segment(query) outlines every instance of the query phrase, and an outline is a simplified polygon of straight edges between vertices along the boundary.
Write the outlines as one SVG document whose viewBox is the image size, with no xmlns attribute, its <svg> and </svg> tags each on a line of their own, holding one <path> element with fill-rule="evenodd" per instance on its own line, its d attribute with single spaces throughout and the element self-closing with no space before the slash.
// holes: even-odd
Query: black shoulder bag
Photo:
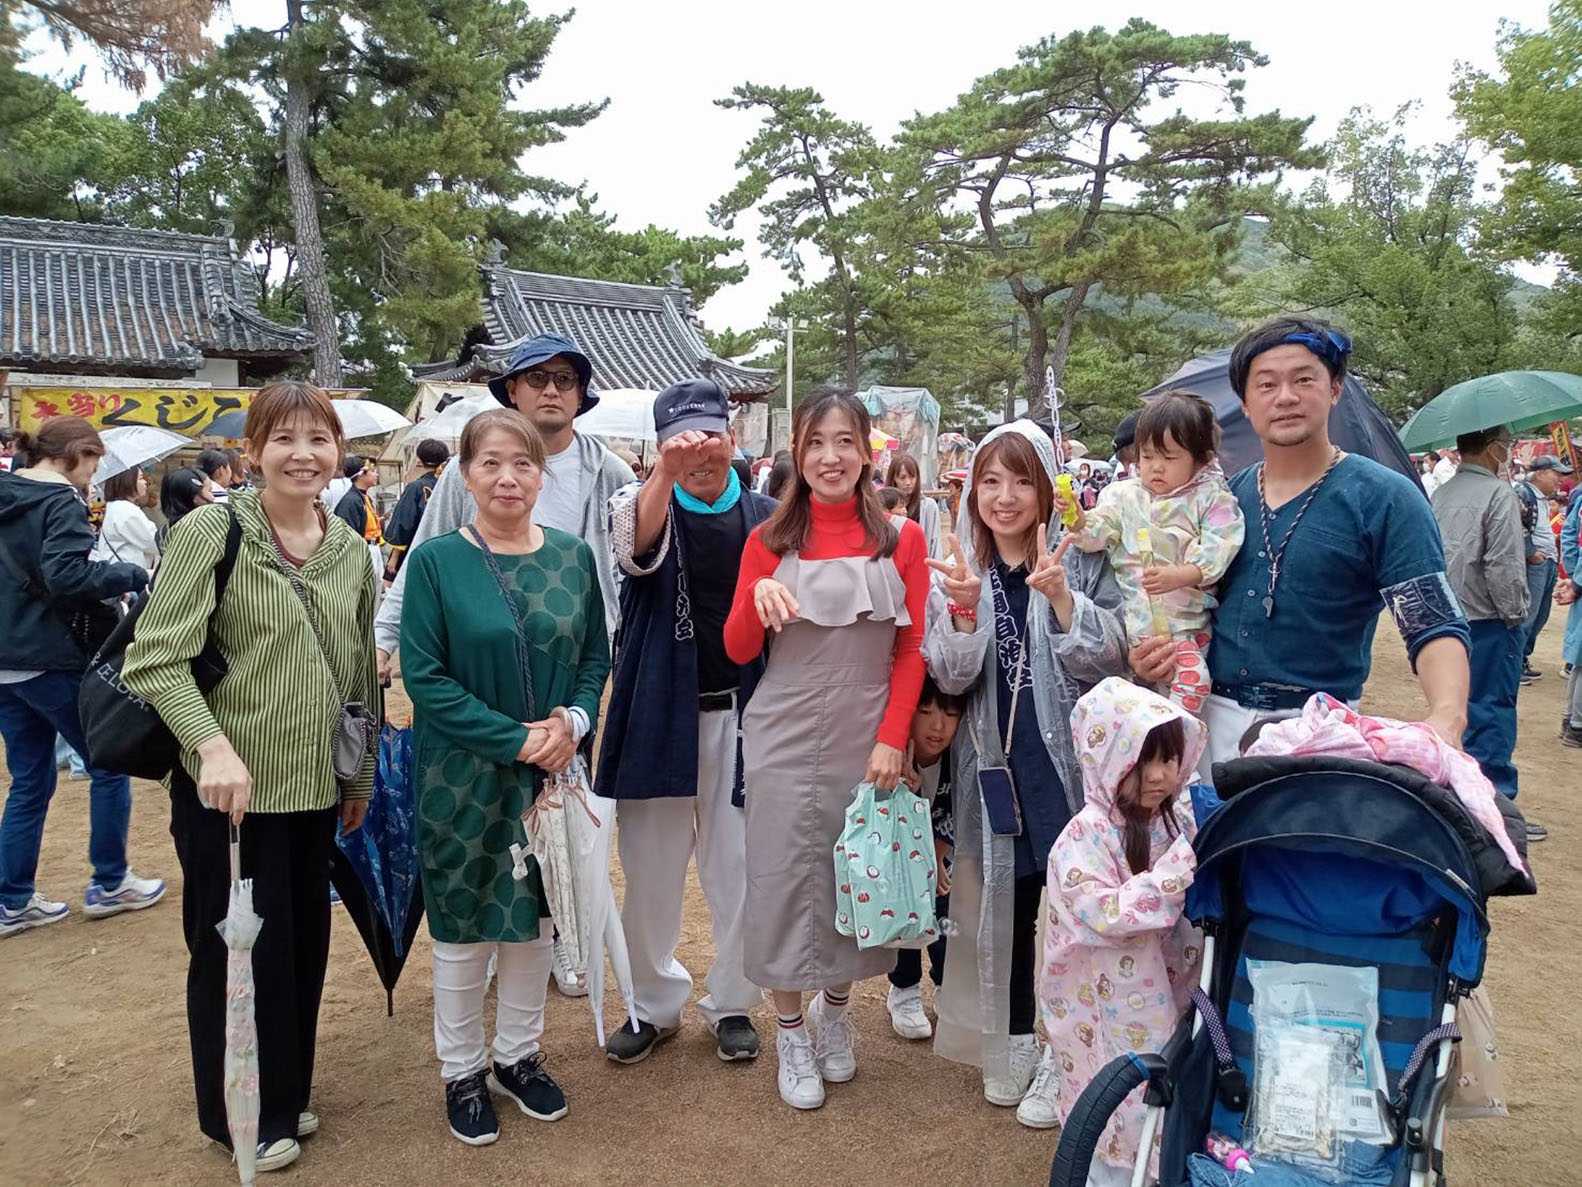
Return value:
<svg viewBox="0 0 1582 1187">
<path fill-rule="evenodd" d="M 179 744 L 152 704 L 128 689 L 122 677 L 127 649 L 133 640 L 138 622 L 152 595 L 151 591 L 140 596 L 93 657 L 79 690 L 78 709 L 89 754 L 85 756 L 92 765 L 140 778 L 163 779 L 179 762 Z M 203 650 L 191 661 L 192 676 L 199 692 L 207 696 L 228 673 L 228 665 L 216 642 L 212 613 Z M 227 507 L 228 526 L 222 555 L 214 570 L 216 614 L 223 599 L 239 550 L 242 530 L 234 512 Z"/>
</svg>

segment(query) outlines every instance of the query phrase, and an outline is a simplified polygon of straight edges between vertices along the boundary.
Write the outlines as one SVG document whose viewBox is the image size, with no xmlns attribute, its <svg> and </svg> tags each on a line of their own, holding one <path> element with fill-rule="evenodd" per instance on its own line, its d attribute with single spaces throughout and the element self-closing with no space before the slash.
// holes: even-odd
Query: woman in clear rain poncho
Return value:
<svg viewBox="0 0 1582 1187">
<path fill-rule="evenodd" d="M 1042 1129 L 1056 1123 L 1054 1065 L 1042 1059 L 1035 1031 L 1038 910 L 1048 852 L 1066 822 L 1082 806 L 1082 784 L 1068 726 L 1072 708 L 1083 691 L 1105 677 L 1125 672 L 1125 633 L 1119 614 L 1121 593 L 1103 554 L 1085 554 L 1063 542 L 1051 553 L 1047 548 L 1057 464 L 1052 440 L 1032 422 L 1021 420 L 992 431 L 980 445 L 965 487 L 951 561 L 932 563 L 944 576 L 933 591 L 923 652 L 941 690 L 971 695 L 955 747 L 954 815 L 955 851 L 948 949 L 935 1050 L 946 1057 L 983 1067 L 985 1099 L 1002 1106 L 1018 1106 L 1019 1120 Z M 979 784 L 979 768 L 1009 768 L 1020 817 L 1020 835 L 996 835 Z"/>
</svg>

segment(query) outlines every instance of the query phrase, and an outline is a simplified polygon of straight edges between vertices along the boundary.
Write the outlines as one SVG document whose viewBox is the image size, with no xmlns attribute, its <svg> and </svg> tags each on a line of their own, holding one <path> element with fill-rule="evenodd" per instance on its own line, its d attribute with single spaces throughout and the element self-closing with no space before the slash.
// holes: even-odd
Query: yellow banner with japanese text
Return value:
<svg viewBox="0 0 1582 1187">
<path fill-rule="evenodd" d="M 19 428 L 33 433 L 49 418 L 66 415 L 82 417 L 100 429 L 131 425 L 151 425 L 197 438 L 217 417 L 227 412 L 247 409 L 257 389 L 124 387 L 30 387 L 12 383 L 9 389 L 17 407 Z"/>
</svg>

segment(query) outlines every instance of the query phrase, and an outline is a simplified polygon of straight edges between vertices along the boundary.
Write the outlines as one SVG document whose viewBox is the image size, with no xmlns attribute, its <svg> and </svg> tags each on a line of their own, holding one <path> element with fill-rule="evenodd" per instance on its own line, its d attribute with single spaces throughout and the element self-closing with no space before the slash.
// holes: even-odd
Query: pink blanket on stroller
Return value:
<svg viewBox="0 0 1582 1187">
<path fill-rule="evenodd" d="M 1441 786 L 1450 789 L 1494 839 L 1514 869 L 1527 872 L 1527 867 L 1507 833 L 1495 797 L 1500 794 L 1483 774 L 1476 760 L 1450 746 L 1429 725 L 1363 715 L 1325 693 L 1317 693 L 1308 700 L 1300 716 L 1268 724 L 1247 751 L 1249 757 L 1316 755 L 1322 754 L 1407 766 Z"/>
</svg>

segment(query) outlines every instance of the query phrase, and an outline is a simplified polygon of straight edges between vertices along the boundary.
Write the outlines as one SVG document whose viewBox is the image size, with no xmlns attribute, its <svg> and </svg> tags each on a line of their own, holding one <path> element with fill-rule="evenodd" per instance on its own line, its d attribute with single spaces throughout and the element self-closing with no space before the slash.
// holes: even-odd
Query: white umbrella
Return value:
<svg viewBox="0 0 1582 1187">
<path fill-rule="evenodd" d="M 549 776 L 524 819 L 533 855 L 539 865 L 547 902 L 570 967 L 577 973 L 586 975 L 598 1042 L 602 1046 L 606 1042 L 603 1020 L 603 979 L 605 954 L 609 957 L 630 1018 L 636 1019 L 635 1000 L 629 957 L 609 873 L 610 840 L 613 832 L 614 801 L 593 795 L 585 763 L 579 755 L 565 772 Z M 512 846 L 522 870 L 519 848 Z"/>
<path fill-rule="evenodd" d="M 93 476 L 94 484 L 99 485 L 118 474 L 159 460 L 189 444 L 189 439 L 178 433 L 153 426 L 129 425 L 105 429 L 99 435 L 104 448 L 104 454 Z"/>
<path fill-rule="evenodd" d="M 239 830 L 235 824 L 230 825 L 230 860 L 232 880 L 227 917 L 218 927 L 228 949 L 226 987 L 226 1032 L 223 1068 L 224 1095 L 232 1146 L 241 1184 L 252 1185 L 255 1178 L 260 1097 L 256 1024 L 254 1010 L 255 987 L 251 953 L 263 920 L 253 910 L 253 880 L 240 878 Z"/>
<path fill-rule="evenodd" d="M 405 436 L 403 445 L 412 445 L 423 440 L 432 439 L 451 441 L 458 439 L 466 425 L 473 417 L 485 411 L 502 407 L 492 395 L 467 397 L 450 404 L 433 416 L 416 424 Z"/>
<path fill-rule="evenodd" d="M 346 438 L 351 439 L 387 434 L 410 426 L 412 422 L 395 410 L 376 401 L 360 399 L 338 399 L 331 402 L 340 420 L 343 434 Z"/>
<path fill-rule="evenodd" d="M 642 389 L 598 390 L 598 402 L 593 409 L 576 418 L 576 427 L 579 432 L 595 436 L 610 438 L 623 438 L 644 442 L 656 442 L 656 432 L 654 422 L 654 403 L 658 392 Z"/>
</svg>

